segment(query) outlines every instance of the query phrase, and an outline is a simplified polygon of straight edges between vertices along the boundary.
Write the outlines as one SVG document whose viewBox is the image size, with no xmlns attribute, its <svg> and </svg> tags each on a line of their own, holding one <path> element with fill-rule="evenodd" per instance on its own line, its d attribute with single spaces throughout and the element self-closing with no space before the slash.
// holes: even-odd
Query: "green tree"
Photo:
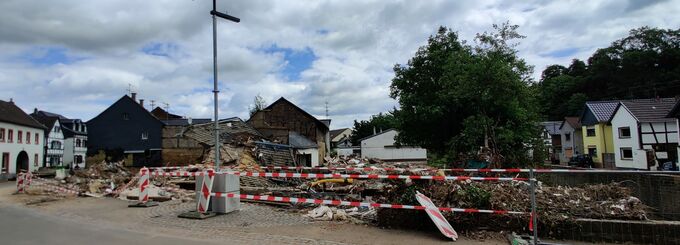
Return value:
<svg viewBox="0 0 680 245">
<path fill-rule="evenodd" d="M 358 145 L 360 144 L 359 140 L 368 136 L 373 135 L 374 132 L 378 132 L 382 131 L 396 127 L 394 115 L 390 112 L 387 113 L 380 113 L 376 115 L 371 116 L 368 120 L 354 121 L 354 125 L 352 129 L 352 133 L 351 140 L 353 145 Z"/>
<path fill-rule="evenodd" d="M 516 32 L 518 26 L 505 23 L 501 25 L 494 25 L 495 32 L 478 34 L 475 46 L 459 40 L 457 33 L 441 26 L 436 35 L 430 37 L 427 44 L 419 49 L 406 65 L 397 64 L 394 68 L 395 75 L 391 85 L 391 96 L 399 101 L 400 107 L 395 113 L 396 127 L 400 132 L 398 139 L 401 144 L 420 145 L 437 154 L 458 155 L 473 155 L 482 146 L 488 145 L 492 154 L 492 161 L 496 164 L 526 162 L 527 151 L 532 139 L 539 135 L 537 130 L 538 112 L 535 97 L 530 86 L 532 68 L 522 59 L 518 57 L 514 41 L 523 37 Z"/>
<path fill-rule="evenodd" d="M 266 108 L 267 104 L 263 97 L 259 94 L 255 96 L 253 101 L 253 105 L 249 106 L 249 114 L 251 118 L 256 112 L 257 112 L 265 108 Z"/>
</svg>

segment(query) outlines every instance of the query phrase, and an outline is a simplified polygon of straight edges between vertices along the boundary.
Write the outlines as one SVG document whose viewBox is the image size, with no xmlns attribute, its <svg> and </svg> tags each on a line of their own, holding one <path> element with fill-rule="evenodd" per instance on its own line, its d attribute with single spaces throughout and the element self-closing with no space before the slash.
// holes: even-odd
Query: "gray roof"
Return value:
<svg viewBox="0 0 680 245">
<path fill-rule="evenodd" d="M 562 122 L 563 121 L 547 121 L 545 122 L 541 122 L 540 124 L 547 130 L 549 134 L 553 135 L 557 135 L 560 134 L 560 129 Z"/>
<path fill-rule="evenodd" d="M 673 119 L 666 117 L 670 110 L 671 110 L 677 101 L 673 98 L 662 98 L 660 99 L 641 99 L 622 101 L 621 104 L 640 122 L 657 122 L 672 121 Z"/>
<path fill-rule="evenodd" d="M 585 103 L 589 110 L 595 115 L 597 122 L 608 122 L 612 117 L 620 101 L 589 101 Z"/>
<path fill-rule="evenodd" d="M 46 127 L 27 114 L 22 110 L 13 103 L 15 102 L 8 102 L 0 100 L 0 122 L 4 122 L 26 126 L 36 128 L 43 129 L 43 131 Z"/>
<path fill-rule="evenodd" d="M 305 137 L 294 131 L 289 131 L 289 135 L 288 140 L 289 145 L 293 147 L 294 148 L 301 149 L 318 148 L 318 145 Z"/>
<path fill-rule="evenodd" d="M 182 119 L 176 119 L 160 120 L 167 126 L 185 126 L 189 125 L 189 119 L 185 118 L 180 118 Z M 190 124 L 199 124 L 208 123 L 212 121 L 211 119 L 192 119 L 192 123 Z"/>
</svg>

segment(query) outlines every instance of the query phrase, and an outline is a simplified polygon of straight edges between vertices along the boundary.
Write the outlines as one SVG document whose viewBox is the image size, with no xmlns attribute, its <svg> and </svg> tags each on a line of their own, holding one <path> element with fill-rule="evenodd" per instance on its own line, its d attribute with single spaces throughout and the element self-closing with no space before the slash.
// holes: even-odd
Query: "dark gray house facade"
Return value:
<svg viewBox="0 0 680 245">
<path fill-rule="evenodd" d="M 130 154 L 132 154 L 134 166 L 160 166 L 162 162 L 162 129 L 164 124 L 137 102 L 133 92 L 132 97 L 125 95 L 101 113 L 86 123 L 87 124 L 89 140 L 88 155 L 92 155 L 96 154 L 100 151 L 104 151 L 111 160 L 119 160 L 124 158 Z"/>
</svg>

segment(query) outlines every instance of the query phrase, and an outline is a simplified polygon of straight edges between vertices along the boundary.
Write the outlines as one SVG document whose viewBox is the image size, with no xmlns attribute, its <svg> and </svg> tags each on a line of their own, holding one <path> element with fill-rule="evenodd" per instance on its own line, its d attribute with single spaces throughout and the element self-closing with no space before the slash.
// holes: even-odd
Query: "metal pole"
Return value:
<svg viewBox="0 0 680 245">
<path fill-rule="evenodd" d="M 218 111 L 218 92 L 219 94 L 218 85 L 217 62 L 217 50 L 216 27 L 216 16 L 212 14 L 213 34 L 213 59 L 214 81 L 214 91 L 213 89 L 214 97 L 214 122 L 215 144 L 215 167 L 219 172 L 220 166 L 220 138 L 219 134 Z M 216 11 L 216 0 L 213 0 L 213 11 Z"/>
<path fill-rule="evenodd" d="M 537 226 L 538 228 L 537 219 L 537 208 L 535 192 L 535 187 L 534 170 L 532 167 L 529 172 L 530 189 L 531 203 L 531 211 L 532 209 L 531 221 L 533 225 L 533 238 L 534 244 L 538 244 L 538 237 Z"/>
</svg>

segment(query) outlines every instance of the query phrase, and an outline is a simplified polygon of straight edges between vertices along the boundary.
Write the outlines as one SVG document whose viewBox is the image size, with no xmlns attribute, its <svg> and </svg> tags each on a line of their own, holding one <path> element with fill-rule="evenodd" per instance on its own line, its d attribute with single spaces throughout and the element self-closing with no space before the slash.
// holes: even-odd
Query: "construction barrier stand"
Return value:
<svg viewBox="0 0 680 245">
<path fill-rule="evenodd" d="M 197 211 L 200 213 L 206 213 L 208 210 L 208 206 L 209 206 L 213 182 L 215 173 L 213 169 L 208 169 L 202 180 L 201 187 L 201 191 L 199 200 L 197 204 Z"/>
</svg>

